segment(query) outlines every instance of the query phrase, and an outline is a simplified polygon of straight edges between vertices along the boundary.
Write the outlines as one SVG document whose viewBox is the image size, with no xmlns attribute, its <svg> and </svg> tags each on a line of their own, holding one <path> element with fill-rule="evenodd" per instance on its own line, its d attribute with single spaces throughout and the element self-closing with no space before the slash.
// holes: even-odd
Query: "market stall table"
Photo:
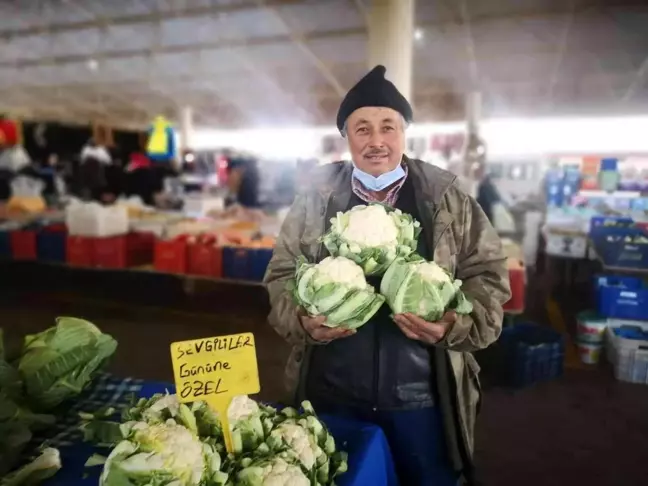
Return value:
<svg viewBox="0 0 648 486">
<path fill-rule="evenodd" d="M 132 393 L 142 397 L 149 397 L 156 393 L 173 392 L 173 384 L 146 382 L 142 380 L 117 378 L 108 374 L 102 374 L 95 382 L 92 388 L 73 404 L 65 408 L 64 415 L 59 417 L 55 429 L 46 436 L 35 437 L 31 448 L 32 454 L 45 439 L 48 446 L 60 448 L 63 467 L 54 477 L 42 484 L 46 486 L 96 486 L 102 467 L 84 468 L 85 462 L 92 453 L 106 454 L 108 450 L 94 447 L 82 441 L 82 434 L 79 428 L 79 411 L 92 412 L 105 405 L 119 407 L 127 404 Z M 390 452 L 384 434 L 380 428 L 374 425 L 325 415 L 320 416 L 329 428 L 340 448 L 346 450 L 349 455 L 349 470 L 335 481 L 338 486 L 393 486 L 398 485 Z"/>
</svg>

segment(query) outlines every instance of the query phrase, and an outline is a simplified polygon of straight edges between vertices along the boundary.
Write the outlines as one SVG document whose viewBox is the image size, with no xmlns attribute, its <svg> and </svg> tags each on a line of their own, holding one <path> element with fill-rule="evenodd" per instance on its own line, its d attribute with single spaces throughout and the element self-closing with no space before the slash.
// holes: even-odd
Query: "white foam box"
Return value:
<svg viewBox="0 0 648 486">
<path fill-rule="evenodd" d="M 546 243 L 545 252 L 547 255 L 571 258 L 585 258 L 588 250 L 588 239 L 586 235 L 577 233 L 556 233 L 548 231 L 545 233 Z"/>
<path fill-rule="evenodd" d="M 648 340 L 640 340 L 624 338 L 615 334 L 614 329 L 623 325 L 638 326 L 648 333 L 648 322 L 640 321 L 629 321 L 613 319 L 608 319 L 608 327 L 606 331 L 605 342 L 605 346 L 607 358 L 613 367 L 615 377 L 621 381 L 644 384 L 648 384 Z"/>
</svg>

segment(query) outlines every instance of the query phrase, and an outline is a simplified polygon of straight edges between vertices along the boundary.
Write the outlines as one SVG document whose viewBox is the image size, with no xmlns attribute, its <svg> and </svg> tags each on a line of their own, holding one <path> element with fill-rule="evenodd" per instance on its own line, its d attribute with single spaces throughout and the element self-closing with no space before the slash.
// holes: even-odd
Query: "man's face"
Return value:
<svg viewBox="0 0 648 486">
<path fill-rule="evenodd" d="M 391 108 L 379 107 L 363 107 L 353 112 L 347 120 L 347 137 L 352 159 L 359 169 L 376 177 L 392 170 L 401 162 L 405 146 L 405 137 L 403 123 L 401 115 Z"/>
</svg>

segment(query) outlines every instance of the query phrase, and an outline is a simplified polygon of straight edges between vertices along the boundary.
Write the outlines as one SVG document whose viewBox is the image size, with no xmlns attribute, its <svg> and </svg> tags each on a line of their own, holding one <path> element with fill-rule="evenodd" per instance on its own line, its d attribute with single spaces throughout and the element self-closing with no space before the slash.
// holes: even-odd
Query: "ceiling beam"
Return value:
<svg viewBox="0 0 648 486">
<path fill-rule="evenodd" d="M 559 48 L 551 74 L 547 94 L 548 104 L 550 108 L 553 106 L 554 98 L 554 89 L 558 79 L 560 71 L 569 43 L 569 38 L 575 18 L 576 13 L 576 0 L 569 0 L 568 4 L 569 9 L 566 15 L 560 41 Z"/>
<path fill-rule="evenodd" d="M 621 103 L 628 103 L 635 95 L 644 85 L 646 81 L 646 77 L 648 76 L 648 57 L 644 58 L 644 59 L 635 73 L 628 87 L 625 92 L 621 98 Z"/>
<path fill-rule="evenodd" d="M 332 72 L 307 44 L 304 35 L 294 31 L 284 18 L 279 11 L 266 0 L 258 0 L 258 5 L 270 12 L 284 27 L 292 41 L 305 55 L 308 59 L 317 69 L 341 98 L 345 97 L 346 90 Z"/>
<path fill-rule="evenodd" d="M 220 42 L 206 42 L 184 45 L 157 46 L 150 48 L 130 49 L 105 51 L 100 54 L 102 59 L 126 59 L 151 56 L 155 54 L 183 54 L 189 52 L 263 46 L 290 43 L 295 43 L 295 34 L 291 35 L 278 35 Z M 44 57 L 39 59 L 27 58 L 5 61 L 0 61 L 0 68 L 14 68 L 77 63 L 86 63 L 89 57 L 84 54 L 67 55 Z M 550 13 L 543 11 L 508 16 L 494 15 L 471 16 L 471 25 L 473 29 L 479 25 L 505 20 L 513 22 L 538 19 L 557 18 L 564 18 L 564 9 L 562 12 Z M 365 26 L 350 28 L 316 32 L 300 35 L 297 40 L 305 44 L 312 41 L 367 35 Z M 418 27 L 428 29 L 445 29 L 464 26 L 464 21 L 460 20 L 438 21 L 419 24 Z M 575 14 L 596 10 L 593 6 L 586 5 L 574 8 Z M 615 5 L 615 9 L 630 5 L 636 6 L 638 2 L 626 0 L 622 5 Z M 268 5 L 282 4 L 284 2 L 268 1 Z M 153 17 L 150 22 L 158 22 L 158 18 Z M 43 34 L 48 33 L 48 29 L 43 28 Z M 208 10 L 213 12 L 213 6 Z M 202 11 L 207 7 L 201 7 Z"/>
<path fill-rule="evenodd" d="M 163 20 L 168 20 L 190 18 L 197 18 L 217 13 L 222 14 L 232 14 L 257 9 L 256 2 L 250 1 L 245 3 L 239 3 L 228 5 L 219 5 L 193 6 L 168 10 L 156 10 L 144 13 L 110 17 L 95 18 L 88 20 L 45 24 L 19 28 L 0 30 L 0 39 L 13 39 L 21 37 L 77 31 L 104 27 L 107 21 L 112 26 L 131 26 L 149 23 L 157 23 Z M 303 3 L 304 0 L 268 0 L 268 4 L 275 6 L 288 6 Z"/>
</svg>

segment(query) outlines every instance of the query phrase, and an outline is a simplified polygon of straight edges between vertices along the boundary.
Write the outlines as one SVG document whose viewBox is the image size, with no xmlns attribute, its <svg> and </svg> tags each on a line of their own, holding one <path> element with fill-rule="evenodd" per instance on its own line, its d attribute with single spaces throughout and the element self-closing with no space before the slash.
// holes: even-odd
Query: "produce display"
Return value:
<svg viewBox="0 0 648 486">
<path fill-rule="evenodd" d="M 328 257 L 317 264 L 309 264 L 303 259 L 299 261 L 295 281 L 293 292 L 296 302 L 300 305 L 310 314 L 316 316 L 323 315 L 327 317 L 326 325 L 330 327 L 342 326 L 351 329 L 357 328 L 363 325 L 375 314 L 385 301 L 384 297 L 376 293 L 373 287 L 367 283 L 362 268 L 351 260 L 344 257 Z"/>
<path fill-rule="evenodd" d="M 175 486 L 316 486 L 333 485 L 335 477 L 347 470 L 346 453 L 336 450 L 335 441 L 317 417 L 309 402 L 303 402 L 301 411 L 291 408 L 278 409 L 260 404 L 246 396 L 234 397 L 228 412 L 234 443 L 234 452 L 227 454 L 218 414 L 202 402 L 180 403 L 175 395 L 158 394 L 149 399 L 141 399 L 123 411 L 120 422 L 106 419 L 114 410 L 102 410 L 92 415 L 82 413 L 84 434 L 87 440 L 113 447 L 106 459 L 93 456 L 88 465 L 103 464 L 100 485 L 107 486 L 138 485 Z"/>
<path fill-rule="evenodd" d="M 21 484 L 36 484 L 41 480 L 54 474 L 61 466 L 59 454 L 56 449 L 48 448 L 35 461 L 12 473 L 6 474 L 16 466 L 21 454 L 31 439 L 32 432 L 53 425 L 56 420 L 56 407 L 68 399 L 80 394 L 116 349 L 117 343 L 112 337 L 103 333 L 91 323 L 81 319 L 62 317 L 57 319 L 56 326 L 38 334 L 26 336 L 20 356 L 10 360 L 6 355 L 0 333 L 0 486 L 17 486 Z"/>
<path fill-rule="evenodd" d="M 306 263 L 303 257 L 297 260 L 295 277 L 288 285 L 288 290 L 292 291 L 295 303 L 312 316 L 326 316 L 326 325 L 333 327 L 357 328 L 367 323 L 386 301 L 394 314 L 411 313 L 431 322 L 438 321 L 449 309 L 461 314 L 469 314 L 473 309 L 473 305 L 460 290 L 462 283 L 433 261 L 428 262 L 416 253 L 417 241 L 421 231 L 420 223 L 409 215 L 381 204 L 371 204 L 367 206 L 357 206 L 346 212 L 340 212 L 331 221 L 331 230 L 321 239 L 332 255 L 317 264 Z M 379 294 L 364 276 L 381 276 Z"/>
<path fill-rule="evenodd" d="M 367 206 L 357 206 L 346 212 L 339 212 L 331 221 L 331 228 L 323 238 L 323 242 L 332 256 L 342 256 L 350 259 L 360 265 L 366 275 L 381 275 L 398 256 L 407 256 L 416 251 L 417 239 L 421 231 L 420 223 L 401 211 L 381 204 L 372 204 Z"/>
<path fill-rule="evenodd" d="M 472 311 L 473 307 L 460 289 L 462 283 L 459 279 L 453 280 L 451 275 L 434 262 L 428 262 L 422 259 L 411 259 L 397 258 L 382 277 L 380 291 L 385 298 L 392 311 L 397 314 L 409 312 L 419 316 L 430 322 L 438 321 L 448 309 L 453 309 L 459 314 L 468 314 Z"/>
</svg>

